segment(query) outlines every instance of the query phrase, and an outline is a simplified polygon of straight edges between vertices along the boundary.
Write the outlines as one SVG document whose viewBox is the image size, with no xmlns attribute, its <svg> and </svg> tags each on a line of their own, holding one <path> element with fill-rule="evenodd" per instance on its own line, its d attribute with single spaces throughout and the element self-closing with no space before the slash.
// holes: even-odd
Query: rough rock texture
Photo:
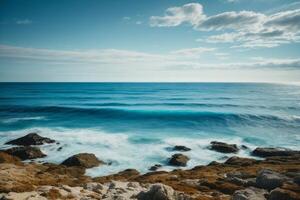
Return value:
<svg viewBox="0 0 300 200">
<path fill-rule="evenodd" d="M 227 159 L 225 163 L 231 165 L 246 166 L 251 165 L 257 162 L 257 160 L 248 158 L 243 158 L 235 156 L 232 157 L 228 159 Z"/>
<path fill-rule="evenodd" d="M 18 165 L 22 165 L 22 164 L 21 160 L 17 157 L 10 155 L 4 152 L 0 152 L 0 163 L 10 163 Z"/>
<path fill-rule="evenodd" d="M 235 153 L 239 150 L 237 146 L 238 145 L 233 144 L 229 144 L 221 142 L 215 141 L 213 141 L 209 144 L 211 144 L 210 149 L 218 152 L 225 153 Z"/>
<path fill-rule="evenodd" d="M 267 169 L 262 169 L 264 170 L 259 171 L 256 179 L 256 184 L 258 187 L 270 190 L 274 189 L 274 188 L 282 186 L 283 182 L 287 179 L 286 177 L 278 173 Z"/>
<path fill-rule="evenodd" d="M 77 154 L 70 157 L 61 163 L 62 165 L 69 166 L 75 166 L 87 168 L 90 168 L 99 166 L 100 164 L 104 164 L 104 162 L 99 160 L 94 154 L 84 153 L 79 153 L 81 154 Z"/>
<path fill-rule="evenodd" d="M 172 187 L 161 184 L 155 184 L 150 187 L 150 190 L 149 190 L 145 192 L 141 192 L 137 195 L 137 199 L 140 200 L 185 200 L 192 199 L 186 195 L 182 193 L 177 193 L 179 192 L 174 191 Z"/>
<path fill-rule="evenodd" d="M 173 150 L 176 151 L 190 151 L 191 149 L 185 146 L 179 145 L 175 145 L 177 146 L 174 146 Z"/>
<path fill-rule="evenodd" d="M 10 141 L 5 144 L 16 145 L 26 146 L 35 145 L 40 145 L 48 143 L 55 143 L 55 140 L 49 139 L 51 138 L 43 137 L 41 136 L 36 133 L 30 133 L 20 138 L 13 140 Z"/>
<path fill-rule="evenodd" d="M 15 156 L 21 159 L 21 160 L 34 159 L 38 158 L 42 158 L 46 156 L 38 147 L 23 146 L 21 147 L 15 147 L 8 149 L 4 150 L 4 152 L 13 156 Z"/>
<path fill-rule="evenodd" d="M 251 153 L 255 156 L 262 157 L 281 156 L 291 156 L 295 155 L 300 154 L 300 151 L 296 151 L 283 148 L 257 148 Z"/>
<path fill-rule="evenodd" d="M 170 165 L 177 166 L 186 166 L 186 165 L 189 160 L 190 159 L 186 156 L 182 154 L 175 154 L 170 158 L 169 163 Z"/>
<path fill-rule="evenodd" d="M 292 191 L 279 188 L 275 188 L 277 189 L 272 190 L 269 196 L 268 200 L 299 200 L 300 198 L 299 192 L 298 194 Z"/>
<path fill-rule="evenodd" d="M 269 193 L 265 190 L 252 187 L 247 188 L 242 190 L 235 191 L 232 197 L 232 200 L 266 200 L 266 195 Z"/>
</svg>

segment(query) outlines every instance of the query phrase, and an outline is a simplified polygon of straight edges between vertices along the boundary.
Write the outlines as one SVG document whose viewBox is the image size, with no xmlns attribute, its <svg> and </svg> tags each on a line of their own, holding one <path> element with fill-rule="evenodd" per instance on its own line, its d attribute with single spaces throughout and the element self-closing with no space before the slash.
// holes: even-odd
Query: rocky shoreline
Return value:
<svg viewBox="0 0 300 200">
<path fill-rule="evenodd" d="M 154 163 L 150 168 L 151 172 L 142 175 L 136 169 L 128 169 L 113 175 L 93 178 L 85 175 L 85 169 L 107 164 L 99 159 L 93 154 L 83 152 L 72 156 L 60 164 L 28 162 L 21 162 L 47 156 L 39 149 L 39 145 L 58 142 L 52 139 L 40 136 L 34 132 L 6 143 L 15 146 L 0 151 L 0 199 L 83 199 L 114 199 L 121 200 L 125 199 L 154 200 L 176 200 L 195 199 L 204 200 L 208 199 L 256 200 L 300 200 L 300 151 L 296 151 L 282 148 L 256 148 L 251 155 L 263 158 L 258 160 L 249 158 L 233 157 L 228 158 L 224 163 L 214 161 L 206 166 L 197 166 L 189 170 L 181 170 L 180 166 L 185 166 L 190 159 L 183 153 L 192 149 L 179 145 L 172 147 L 174 153 L 172 157 L 168 159 L 168 164 L 179 168 L 170 172 L 159 171 L 162 166 Z M 241 148 L 248 148 L 245 146 L 238 147 L 234 144 L 229 144 L 217 141 L 212 141 L 209 147 L 210 150 L 225 153 L 236 153 Z"/>
</svg>

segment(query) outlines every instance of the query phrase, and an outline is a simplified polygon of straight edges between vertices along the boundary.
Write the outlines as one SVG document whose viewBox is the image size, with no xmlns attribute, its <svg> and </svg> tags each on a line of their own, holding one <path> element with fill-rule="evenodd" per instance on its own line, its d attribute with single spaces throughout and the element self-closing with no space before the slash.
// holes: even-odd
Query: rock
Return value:
<svg viewBox="0 0 300 200">
<path fill-rule="evenodd" d="M 57 147 L 57 151 L 61 151 L 63 147 L 59 147 L 58 149 Z"/>
<path fill-rule="evenodd" d="M 152 166 L 148 169 L 151 171 L 155 171 L 162 167 L 162 165 L 160 164 L 156 164 Z"/>
<path fill-rule="evenodd" d="M 138 194 L 137 197 L 138 200 L 186 200 L 190 199 L 187 195 L 181 194 L 175 191 L 169 186 L 168 186 L 161 184 L 153 184 L 148 191 L 145 192 L 143 191 Z"/>
<path fill-rule="evenodd" d="M 213 141 L 209 144 L 211 144 L 210 149 L 218 152 L 225 153 L 235 153 L 239 150 L 236 144 L 229 144 L 221 142 L 215 141 Z"/>
<path fill-rule="evenodd" d="M 14 164 L 19 165 L 21 164 L 21 160 L 17 157 L 11 155 L 3 152 L 0 152 L 0 163 L 10 163 Z"/>
<path fill-rule="evenodd" d="M 191 149 L 185 146 L 181 145 L 178 145 L 174 146 L 173 150 L 176 151 L 190 151 Z"/>
<path fill-rule="evenodd" d="M 294 183 L 298 184 L 299 186 L 300 184 L 300 175 L 293 178 Z"/>
<path fill-rule="evenodd" d="M 189 160 L 190 159 L 186 156 L 182 154 L 174 154 L 169 161 L 169 164 L 175 166 L 186 166 L 186 165 Z"/>
<path fill-rule="evenodd" d="M 231 157 L 224 163 L 227 164 L 232 165 L 245 166 L 252 165 L 258 162 L 256 161 L 258 160 L 247 158 L 243 158 L 235 156 Z"/>
<path fill-rule="evenodd" d="M 13 140 L 10 141 L 4 144 L 17 145 L 25 146 L 36 145 L 40 145 L 48 143 L 55 143 L 55 140 L 49 139 L 51 138 L 43 137 L 41 136 L 36 133 L 30 133 L 20 138 Z"/>
<path fill-rule="evenodd" d="M 300 151 L 296 151 L 288 149 L 282 148 L 257 148 L 251 153 L 255 156 L 262 157 L 280 156 L 291 156 L 295 155 L 300 154 Z"/>
<path fill-rule="evenodd" d="M 265 190 L 252 187 L 247 188 L 242 190 L 235 191 L 232 197 L 232 200 L 266 200 L 267 191 Z"/>
<path fill-rule="evenodd" d="M 268 200 L 300 200 L 300 198 L 299 194 L 295 193 L 295 192 L 279 188 L 275 188 L 277 189 L 272 190 L 270 193 Z"/>
<path fill-rule="evenodd" d="M 100 164 L 104 164 L 104 162 L 99 160 L 94 154 L 84 153 L 81 153 L 74 155 L 68 158 L 60 164 L 67 166 L 77 166 L 86 168 L 90 168 L 99 166 Z"/>
<path fill-rule="evenodd" d="M 15 147 L 8 149 L 4 150 L 4 152 L 13 156 L 15 156 L 23 160 L 31 159 L 42 158 L 46 156 L 38 147 L 22 146 L 24 147 Z"/>
<path fill-rule="evenodd" d="M 256 180 L 256 185 L 261 188 L 269 190 L 275 189 L 274 188 L 282 186 L 283 183 L 286 179 L 286 177 L 278 173 L 267 169 L 262 169 L 264 170 L 259 171 Z"/>
<path fill-rule="evenodd" d="M 102 184 L 93 182 L 89 182 L 91 183 L 87 183 L 84 185 L 84 189 L 85 189 L 90 191 L 99 192 L 104 189 L 104 186 Z"/>
</svg>

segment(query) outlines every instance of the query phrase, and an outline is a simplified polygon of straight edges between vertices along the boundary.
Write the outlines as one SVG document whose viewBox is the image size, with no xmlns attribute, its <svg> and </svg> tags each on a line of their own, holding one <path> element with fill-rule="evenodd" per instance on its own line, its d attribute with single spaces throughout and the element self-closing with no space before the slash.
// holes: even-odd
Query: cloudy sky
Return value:
<svg viewBox="0 0 300 200">
<path fill-rule="evenodd" d="M 0 0 L 0 81 L 142 81 L 168 81 L 225 82 L 229 81 L 256 82 L 300 82 L 300 0 L 196 0 L 192 1 L 180 0 L 159 0 L 155 1 L 143 0 L 72 0 L 42 0 Z"/>
</svg>

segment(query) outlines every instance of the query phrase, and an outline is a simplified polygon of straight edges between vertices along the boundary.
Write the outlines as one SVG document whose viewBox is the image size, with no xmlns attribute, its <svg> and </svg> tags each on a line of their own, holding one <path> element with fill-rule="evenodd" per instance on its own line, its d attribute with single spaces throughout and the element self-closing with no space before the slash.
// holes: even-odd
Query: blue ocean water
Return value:
<svg viewBox="0 0 300 200">
<path fill-rule="evenodd" d="M 96 176 L 112 173 L 129 168 L 134 168 L 146 173 L 150 166 L 157 163 L 166 164 L 166 159 L 174 153 L 168 149 L 174 145 L 185 145 L 193 149 L 186 153 L 191 159 L 186 168 L 190 168 L 196 165 L 206 164 L 214 160 L 221 161 L 225 159 L 224 154 L 211 151 L 207 149 L 210 141 L 214 140 L 247 145 L 250 150 L 241 150 L 238 154 L 242 156 L 250 156 L 249 152 L 257 146 L 276 146 L 300 149 L 300 85 L 249 83 L 0 83 L 0 148 L 9 148 L 4 143 L 9 140 L 36 130 L 41 135 L 56 139 L 60 144 L 45 145 L 41 148 L 48 156 L 40 161 L 48 161 L 58 163 L 75 153 L 86 152 L 94 153 L 101 159 L 112 164 L 91 169 L 86 173 Z M 56 151 L 59 146 L 63 147 L 61 151 Z M 167 171 L 173 167 L 164 166 Z"/>
</svg>

